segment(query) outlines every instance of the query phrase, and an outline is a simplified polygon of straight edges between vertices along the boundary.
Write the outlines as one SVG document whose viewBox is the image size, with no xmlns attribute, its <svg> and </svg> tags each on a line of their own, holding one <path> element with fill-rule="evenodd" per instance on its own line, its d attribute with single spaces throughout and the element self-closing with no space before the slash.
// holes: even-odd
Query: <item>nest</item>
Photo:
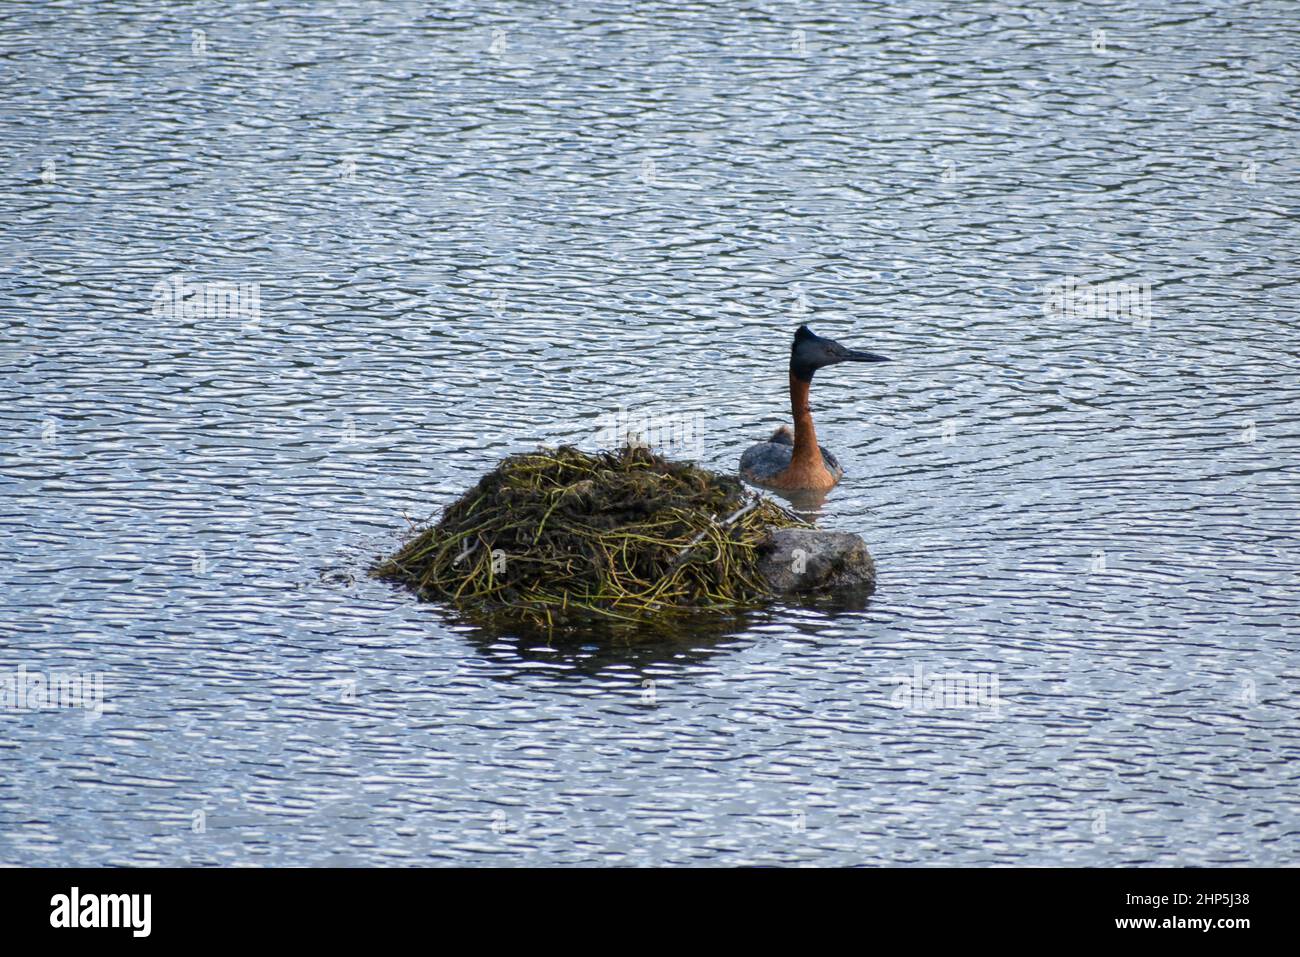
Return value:
<svg viewBox="0 0 1300 957">
<path fill-rule="evenodd" d="M 435 525 L 416 531 L 397 552 L 372 569 L 375 576 L 405 584 L 425 598 L 450 602 L 462 610 L 549 629 L 593 616 L 639 623 L 677 612 L 753 605 L 772 595 L 758 568 L 758 554 L 771 529 L 808 525 L 781 506 L 746 489 L 739 480 L 658 456 L 644 447 L 630 446 L 592 455 L 568 446 L 510 456 L 449 508 Z"/>
</svg>

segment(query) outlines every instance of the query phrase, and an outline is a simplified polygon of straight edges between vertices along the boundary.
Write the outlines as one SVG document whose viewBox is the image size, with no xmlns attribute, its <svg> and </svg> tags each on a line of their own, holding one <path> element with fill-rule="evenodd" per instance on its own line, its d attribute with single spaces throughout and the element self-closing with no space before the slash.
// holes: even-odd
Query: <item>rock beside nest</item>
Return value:
<svg viewBox="0 0 1300 957">
<path fill-rule="evenodd" d="M 875 583 L 875 565 L 862 538 L 852 533 L 800 528 L 774 529 L 760 552 L 758 568 L 772 589 L 779 593 L 803 593 L 815 591 L 850 589 L 872 590 Z"/>
</svg>

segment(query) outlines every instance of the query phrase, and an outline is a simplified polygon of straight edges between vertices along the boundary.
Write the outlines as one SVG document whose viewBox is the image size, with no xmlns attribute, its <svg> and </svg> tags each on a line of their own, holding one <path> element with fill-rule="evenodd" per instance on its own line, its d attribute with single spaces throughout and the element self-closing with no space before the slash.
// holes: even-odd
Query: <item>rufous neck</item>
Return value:
<svg viewBox="0 0 1300 957">
<path fill-rule="evenodd" d="M 792 412 L 794 423 L 794 447 L 792 455 L 792 464 L 807 464 L 821 467 L 823 463 L 814 427 L 809 400 L 810 382 L 802 379 L 791 372 L 790 379 L 790 391 Z"/>
</svg>

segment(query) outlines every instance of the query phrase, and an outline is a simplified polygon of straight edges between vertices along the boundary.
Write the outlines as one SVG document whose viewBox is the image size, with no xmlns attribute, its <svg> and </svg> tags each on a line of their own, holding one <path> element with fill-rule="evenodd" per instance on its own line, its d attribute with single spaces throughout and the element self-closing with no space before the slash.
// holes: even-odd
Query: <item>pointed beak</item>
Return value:
<svg viewBox="0 0 1300 957">
<path fill-rule="evenodd" d="M 879 362 L 890 361 L 888 357 L 868 352 L 855 350 L 847 350 L 844 358 L 848 361 L 871 362 Z"/>
</svg>

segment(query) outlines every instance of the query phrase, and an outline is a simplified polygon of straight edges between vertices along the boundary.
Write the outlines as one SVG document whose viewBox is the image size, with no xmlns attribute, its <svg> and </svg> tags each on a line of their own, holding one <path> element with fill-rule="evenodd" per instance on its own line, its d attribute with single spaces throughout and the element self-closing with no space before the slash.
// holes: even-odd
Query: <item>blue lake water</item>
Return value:
<svg viewBox="0 0 1300 957">
<path fill-rule="evenodd" d="M 0 673 L 103 680 L 103 710 L 0 708 L 0 865 L 776 864 L 1295 864 L 1300 843 L 1300 634 L 1297 630 L 1300 420 L 1297 139 L 1300 25 L 1293 3 L 914 3 L 888 8 L 847 3 L 192 4 L 7 4 L 0 14 Z M 623 411 L 669 425 L 684 455 L 731 472 L 743 448 L 788 418 L 785 360 L 798 322 L 895 361 L 819 372 L 812 396 L 821 439 L 848 469 L 818 519 L 869 541 L 881 579 L 868 609 L 782 605 L 635 648 L 490 635 L 363 573 L 415 521 L 435 516 L 506 453 L 552 441 L 596 448 L 601 426 Z M 974 708 L 897 696 L 916 675 L 983 674 L 997 694 Z M 169 309 L 177 282 L 235 296 L 236 309 Z"/>
</svg>

